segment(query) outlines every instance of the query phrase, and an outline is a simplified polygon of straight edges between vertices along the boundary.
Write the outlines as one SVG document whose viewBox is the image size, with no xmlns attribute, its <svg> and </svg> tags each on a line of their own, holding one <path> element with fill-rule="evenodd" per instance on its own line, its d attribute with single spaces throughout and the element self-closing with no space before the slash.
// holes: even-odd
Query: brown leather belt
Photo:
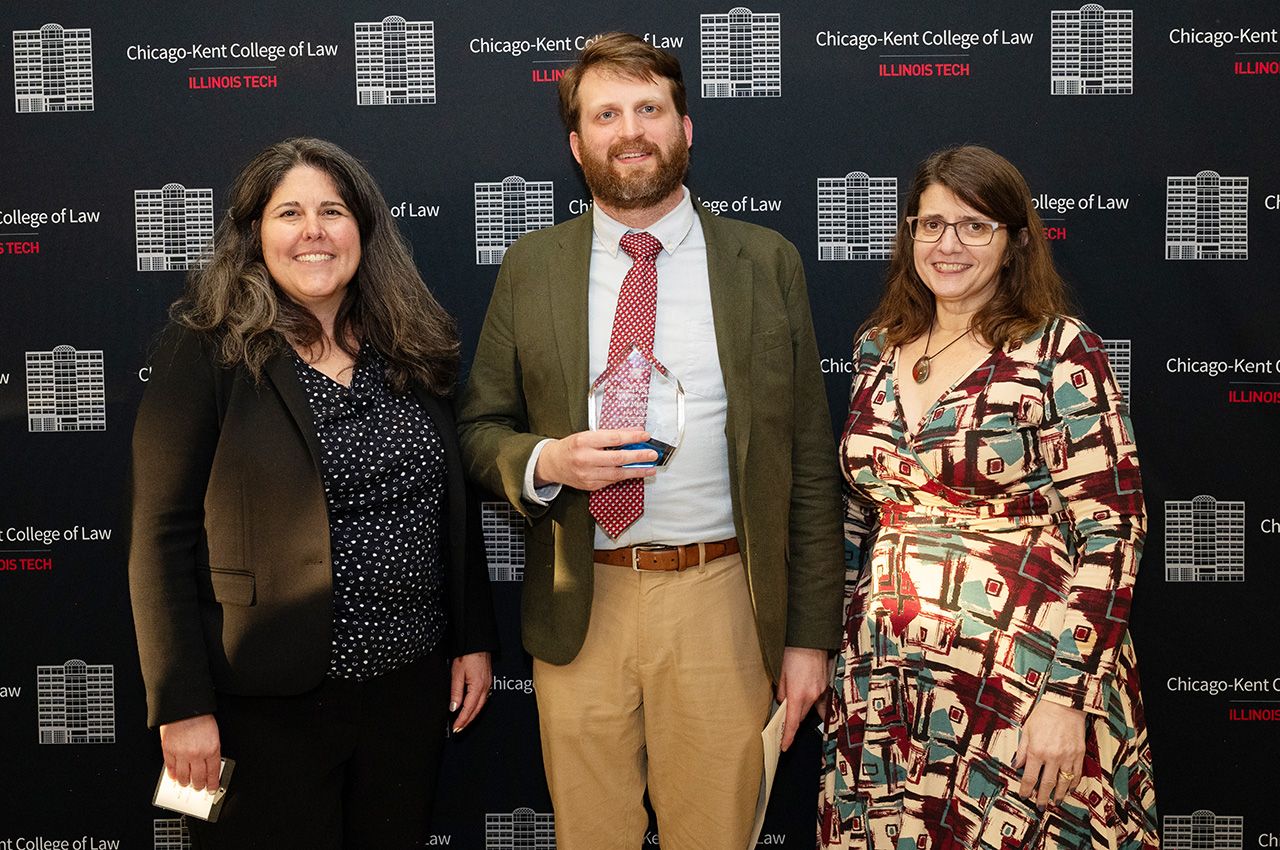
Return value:
<svg viewBox="0 0 1280 850">
<path fill-rule="evenodd" d="M 701 565 L 721 557 L 738 553 L 739 547 L 737 538 L 729 538 L 724 540 L 675 546 L 640 545 L 609 550 L 594 549 L 594 562 L 631 568 L 635 570 L 678 571 Z"/>
</svg>

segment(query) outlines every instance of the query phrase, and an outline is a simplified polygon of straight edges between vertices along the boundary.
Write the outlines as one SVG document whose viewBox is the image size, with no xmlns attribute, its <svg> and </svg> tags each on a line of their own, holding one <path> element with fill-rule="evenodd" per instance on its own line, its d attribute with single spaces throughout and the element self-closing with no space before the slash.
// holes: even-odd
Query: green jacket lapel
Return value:
<svg viewBox="0 0 1280 850">
<path fill-rule="evenodd" d="M 694 205 L 700 217 L 707 249 L 707 263 L 716 341 L 728 402 L 728 436 L 739 470 L 744 466 L 749 441 L 752 401 L 751 378 L 754 266 L 741 256 L 741 245 L 734 234 L 730 232 L 695 198 Z"/>
<path fill-rule="evenodd" d="M 557 241 L 556 254 L 547 257 L 545 283 L 550 295 L 548 301 L 552 306 L 552 324 L 568 397 L 572 432 L 587 430 L 587 401 L 589 365 L 588 314 L 589 265 L 592 246 L 592 214 L 588 212 L 566 223 Z"/>
</svg>

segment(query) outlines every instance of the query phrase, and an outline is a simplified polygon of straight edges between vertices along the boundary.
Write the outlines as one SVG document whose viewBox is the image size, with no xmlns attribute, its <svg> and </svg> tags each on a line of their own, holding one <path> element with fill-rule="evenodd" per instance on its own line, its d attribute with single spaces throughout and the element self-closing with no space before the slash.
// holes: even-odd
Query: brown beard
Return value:
<svg viewBox="0 0 1280 850">
<path fill-rule="evenodd" d="M 655 206 L 679 189 L 683 183 L 689 165 L 689 147 L 682 134 L 677 134 L 676 139 L 665 150 L 652 142 L 614 142 L 605 158 L 598 158 L 585 147 L 580 148 L 581 164 L 584 177 L 594 198 L 609 207 L 624 210 L 642 209 Z M 613 157 L 627 151 L 653 154 L 657 162 L 657 169 L 649 174 L 625 177 L 614 168 Z"/>
</svg>

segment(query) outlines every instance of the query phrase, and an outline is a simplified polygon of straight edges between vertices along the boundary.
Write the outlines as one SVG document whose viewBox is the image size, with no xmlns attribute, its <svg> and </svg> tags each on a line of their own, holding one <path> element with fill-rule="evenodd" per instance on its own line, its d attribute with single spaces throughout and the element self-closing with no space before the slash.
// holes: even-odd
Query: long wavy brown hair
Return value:
<svg viewBox="0 0 1280 850">
<path fill-rule="evenodd" d="M 215 233 L 215 248 L 207 266 L 189 272 L 185 294 L 170 307 L 172 320 L 212 337 L 220 362 L 227 366 L 243 365 L 260 382 L 265 364 L 286 343 L 302 349 L 333 344 L 355 358 L 361 345 L 371 345 L 387 359 L 387 381 L 400 394 L 416 383 L 439 395 L 451 394 L 458 370 L 459 346 L 455 322 L 427 288 L 396 225 L 382 193 L 364 166 L 339 146 L 316 138 L 291 138 L 268 147 L 252 159 L 236 177 L 229 192 L 227 212 Z M 259 225 L 266 204 L 287 173 L 297 166 L 311 166 L 328 175 L 358 224 L 362 254 L 357 272 L 347 286 L 334 322 L 333 341 L 327 340 L 319 321 L 310 311 L 287 298 L 273 281 L 263 259 Z"/>
<path fill-rule="evenodd" d="M 979 146 L 961 146 L 935 152 L 921 163 L 912 182 L 880 302 L 861 329 L 880 328 L 884 333 L 886 347 L 904 344 L 928 332 L 935 318 L 935 299 L 915 268 L 913 242 L 905 218 L 918 214 L 921 195 L 932 185 L 943 186 L 967 205 L 1007 227 L 1009 236 L 995 293 L 974 317 L 970 326 L 979 337 L 996 348 L 1030 336 L 1054 316 L 1075 314 L 1066 285 L 1054 265 L 1042 222 L 1034 206 L 1027 181 L 1014 165 L 992 150 Z"/>
</svg>

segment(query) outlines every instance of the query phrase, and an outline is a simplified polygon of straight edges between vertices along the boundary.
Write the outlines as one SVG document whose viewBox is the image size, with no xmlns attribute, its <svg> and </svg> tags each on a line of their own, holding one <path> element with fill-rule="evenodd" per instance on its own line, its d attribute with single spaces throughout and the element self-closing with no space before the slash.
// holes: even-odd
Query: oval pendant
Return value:
<svg viewBox="0 0 1280 850">
<path fill-rule="evenodd" d="M 923 356 L 917 360 L 912 369 L 912 376 L 916 383 L 921 384 L 928 380 L 930 372 L 930 358 Z"/>
</svg>

